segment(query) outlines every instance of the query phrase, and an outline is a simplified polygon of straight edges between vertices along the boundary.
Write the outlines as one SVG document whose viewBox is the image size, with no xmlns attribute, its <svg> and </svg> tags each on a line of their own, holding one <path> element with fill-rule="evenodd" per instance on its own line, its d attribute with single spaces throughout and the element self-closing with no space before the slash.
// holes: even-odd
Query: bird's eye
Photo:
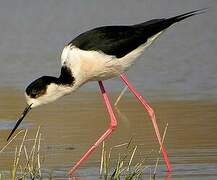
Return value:
<svg viewBox="0 0 217 180">
<path fill-rule="evenodd" d="M 31 97 L 34 98 L 36 97 L 36 94 L 31 94 Z"/>
<path fill-rule="evenodd" d="M 36 91 L 32 91 L 31 93 L 31 97 L 34 98 L 36 98 L 38 93 Z"/>
</svg>

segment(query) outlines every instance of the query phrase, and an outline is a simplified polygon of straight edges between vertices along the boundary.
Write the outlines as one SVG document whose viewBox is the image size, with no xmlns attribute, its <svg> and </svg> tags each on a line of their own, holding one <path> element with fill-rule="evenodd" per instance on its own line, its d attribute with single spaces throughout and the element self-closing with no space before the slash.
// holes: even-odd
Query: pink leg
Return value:
<svg viewBox="0 0 217 180">
<path fill-rule="evenodd" d="M 92 153 L 102 142 L 103 141 L 114 131 L 117 125 L 117 121 L 112 108 L 111 104 L 109 100 L 109 98 L 106 92 L 103 84 L 102 81 L 97 82 L 99 83 L 100 89 L 103 96 L 104 101 L 110 117 L 110 124 L 108 129 L 107 130 L 88 150 L 76 164 L 69 172 L 69 175 L 72 176 L 73 174 L 80 166 Z"/>
<path fill-rule="evenodd" d="M 166 150 L 162 142 L 158 126 L 156 120 L 155 114 L 153 109 L 152 109 L 148 103 L 139 93 L 132 84 L 128 81 L 127 77 L 123 74 L 121 74 L 120 77 L 123 82 L 127 85 L 129 89 L 136 97 L 142 104 L 144 106 L 148 113 L 151 118 L 153 126 L 154 126 L 155 132 L 159 143 L 162 148 L 162 151 L 163 157 L 167 167 L 167 171 L 170 172 L 172 171 L 172 168 L 170 163 L 169 160 Z"/>
</svg>

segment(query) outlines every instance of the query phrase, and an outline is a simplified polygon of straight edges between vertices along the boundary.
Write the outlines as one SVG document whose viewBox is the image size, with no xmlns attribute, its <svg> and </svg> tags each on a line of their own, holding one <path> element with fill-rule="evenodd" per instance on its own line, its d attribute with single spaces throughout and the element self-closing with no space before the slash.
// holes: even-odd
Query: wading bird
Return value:
<svg viewBox="0 0 217 180">
<path fill-rule="evenodd" d="M 11 132 L 7 140 L 9 140 L 13 133 L 30 110 L 38 106 L 52 102 L 65 95 L 69 94 L 77 89 L 84 84 L 90 81 L 98 81 L 100 89 L 110 117 L 110 124 L 108 128 L 105 132 L 88 150 L 70 171 L 69 174 L 72 175 L 77 168 L 88 158 L 95 148 L 110 135 L 117 126 L 117 122 L 110 102 L 102 81 L 119 76 L 146 109 L 152 121 L 158 141 L 162 149 L 162 152 L 168 171 L 171 171 L 171 166 L 165 149 L 162 143 L 154 112 L 147 102 L 136 90 L 123 73 L 129 69 L 139 55 L 141 55 L 145 48 L 152 44 L 156 38 L 164 32 L 170 26 L 189 17 L 203 12 L 203 9 L 201 9 L 169 18 L 155 19 L 142 23 L 129 26 L 109 26 L 99 27 L 88 31 L 81 34 L 70 42 L 63 50 L 61 57 L 61 72 L 59 77 L 43 76 L 35 80 L 26 88 L 25 95 L 27 103 L 27 106 Z"/>
</svg>

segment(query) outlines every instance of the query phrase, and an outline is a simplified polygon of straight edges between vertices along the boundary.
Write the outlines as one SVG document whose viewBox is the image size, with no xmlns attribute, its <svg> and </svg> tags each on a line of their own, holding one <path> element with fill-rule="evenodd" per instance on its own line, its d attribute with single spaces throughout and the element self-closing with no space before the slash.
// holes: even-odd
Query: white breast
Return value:
<svg viewBox="0 0 217 180">
<path fill-rule="evenodd" d="M 101 52 L 93 51 L 88 51 L 82 50 L 73 46 L 66 46 L 63 51 L 61 58 L 62 62 L 61 61 L 62 65 L 64 65 L 68 66 L 71 70 L 75 79 L 79 79 L 80 81 L 85 82 L 89 80 L 102 80 L 111 78 L 118 75 L 120 72 L 120 68 L 117 63 L 117 59 L 113 56 L 107 55 Z"/>
</svg>

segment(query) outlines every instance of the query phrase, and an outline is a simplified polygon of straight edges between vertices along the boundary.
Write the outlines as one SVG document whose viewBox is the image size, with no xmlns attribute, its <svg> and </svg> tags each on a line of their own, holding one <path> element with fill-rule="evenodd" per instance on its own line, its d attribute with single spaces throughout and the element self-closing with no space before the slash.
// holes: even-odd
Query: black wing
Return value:
<svg viewBox="0 0 217 180">
<path fill-rule="evenodd" d="M 115 57 L 120 58 L 124 56 L 146 42 L 149 38 L 160 32 L 164 30 L 173 24 L 191 16 L 201 13 L 202 9 L 200 10 L 192 11 L 181 15 L 166 19 L 154 19 L 143 23 L 130 26 L 109 26 L 99 27 L 85 32 L 74 39 L 69 44 L 73 45 L 83 50 L 95 50 L 104 52 L 105 54 L 117 56 Z"/>
</svg>

